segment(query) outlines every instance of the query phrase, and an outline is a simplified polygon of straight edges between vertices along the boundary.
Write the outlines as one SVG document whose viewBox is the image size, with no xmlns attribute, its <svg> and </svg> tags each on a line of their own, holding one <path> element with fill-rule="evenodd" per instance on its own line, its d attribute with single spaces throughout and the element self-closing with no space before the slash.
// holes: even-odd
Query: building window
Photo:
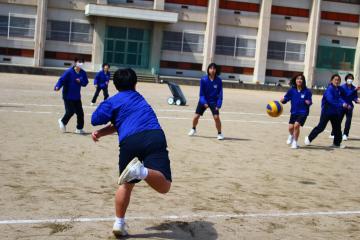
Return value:
<svg viewBox="0 0 360 240">
<path fill-rule="evenodd" d="M 185 32 L 178 32 L 164 31 L 163 39 L 163 43 L 162 50 L 166 50 L 184 52 L 202 53 L 203 51 L 204 34 Z"/>
<path fill-rule="evenodd" d="M 105 42 L 104 61 L 116 66 L 122 66 L 133 67 L 146 68 L 148 67 L 150 48 L 150 31 L 145 29 L 130 28 L 109 26 L 106 33 Z"/>
<path fill-rule="evenodd" d="M 92 43 L 93 29 L 91 24 L 84 22 L 75 20 L 69 21 L 61 21 L 49 20 L 47 27 L 47 34 L 46 39 L 48 40 L 63 41 L 71 43 Z"/>
<path fill-rule="evenodd" d="M 9 38 L 23 38 L 34 39 L 35 33 L 35 24 L 36 18 L 35 16 L 16 14 L 12 14 L 10 12 L 8 16 L 0 16 L 0 36 L 5 36 Z"/>
<path fill-rule="evenodd" d="M 253 58 L 255 55 L 256 44 L 256 40 L 254 39 L 250 39 L 239 37 L 233 37 L 217 36 L 216 43 L 216 54 L 237 57 L 249 57 Z"/>
<path fill-rule="evenodd" d="M 305 47 L 306 47 L 305 43 L 294 42 L 290 41 L 282 42 L 273 41 L 269 41 L 268 50 L 268 54 L 267 58 L 269 59 L 280 60 L 286 62 L 288 61 L 293 62 L 304 62 L 305 54 Z"/>
<path fill-rule="evenodd" d="M 355 49 L 350 48 L 346 48 L 327 46 L 319 46 L 318 48 L 317 61 L 317 68 L 332 69 L 345 70 L 352 71 L 354 67 L 355 51 Z"/>
</svg>

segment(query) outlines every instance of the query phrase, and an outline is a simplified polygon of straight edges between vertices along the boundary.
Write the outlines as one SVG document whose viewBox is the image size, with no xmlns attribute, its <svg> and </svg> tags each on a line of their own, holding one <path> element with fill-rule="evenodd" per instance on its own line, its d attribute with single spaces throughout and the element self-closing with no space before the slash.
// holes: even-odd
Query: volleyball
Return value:
<svg viewBox="0 0 360 240">
<path fill-rule="evenodd" d="M 281 115 L 283 110 L 283 108 L 282 104 L 278 101 L 270 101 L 267 105 L 267 112 L 269 116 L 273 117 L 277 117 Z"/>
</svg>

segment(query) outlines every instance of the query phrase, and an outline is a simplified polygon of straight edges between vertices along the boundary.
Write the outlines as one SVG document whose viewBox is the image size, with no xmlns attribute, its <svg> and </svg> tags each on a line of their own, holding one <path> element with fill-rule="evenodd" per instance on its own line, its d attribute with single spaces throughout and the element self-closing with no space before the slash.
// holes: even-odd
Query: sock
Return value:
<svg viewBox="0 0 360 240">
<path fill-rule="evenodd" d="M 223 133 L 221 132 L 221 131 L 217 133 L 219 134 Z"/>
<path fill-rule="evenodd" d="M 140 174 L 139 178 L 142 180 L 144 180 L 148 175 L 148 169 L 146 167 L 142 166 L 140 170 Z"/>
<path fill-rule="evenodd" d="M 196 130 L 196 127 L 191 128 L 194 130 Z"/>
<path fill-rule="evenodd" d="M 125 223 L 125 218 L 119 218 L 115 216 L 115 222 L 120 225 L 126 224 Z"/>
</svg>

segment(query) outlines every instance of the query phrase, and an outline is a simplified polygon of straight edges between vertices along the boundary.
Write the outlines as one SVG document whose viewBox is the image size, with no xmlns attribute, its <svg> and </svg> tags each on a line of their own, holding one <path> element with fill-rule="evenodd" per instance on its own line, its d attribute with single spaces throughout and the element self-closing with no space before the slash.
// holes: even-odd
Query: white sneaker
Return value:
<svg viewBox="0 0 360 240">
<path fill-rule="evenodd" d="M 76 129 L 75 132 L 77 134 L 85 134 L 85 131 L 82 129 Z"/>
<path fill-rule="evenodd" d="M 293 140 L 293 135 L 289 135 L 287 141 L 285 142 L 289 145 L 292 144 Z"/>
<path fill-rule="evenodd" d="M 136 179 L 140 179 L 140 171 L 143 166 L 143 164 L 136 158 L 134 158 L 127 166 L 121 174 L 118 180 L 118 185 L 121 185 L 127 182 L 129 182 Z"/>
<path fill-rule="evenodd" d="M 58 119 L 58 121 L 59 127 L 62 132 L 66 132 L 66 128 L 61 119 Z"/>
<path fill-rule="evenodd" d="M 191 129 L 188 134 L 190 136 L 194 136 L 196 134 L 196 130 L 195 129 Z"/>
<path fill-rule="evenodd" d="M 312 144 L 311 143 L 307 135 L 304 140 L 304 144 L 308 146 L 308 145 Z"/>
<path fill-rule="evenodd" d="M 343 142 L 344 141 L 347 141 L 348 139 L 347 135 L 344 134 L 342 137 Z"/>
<path fill-rule="evenodd" d="M 296 141 L 294 139 L 291 144 L 291 148 L 294 149 L 296 149 L 300 146 L 298 146 Z"/>
<path fill-rule="evenodd" d="M 218 134 L 217 139 L 220 140 L 224 140 L 224 138 L 223 134 Z"/>
<path fill-rule="evenodd" d="M 120 237 L 127 236 L 128 234 L 127 229 L 126 231 L 126 226 L 125 222 L 124 224 L 118 224 L 115 220 L 113 227 L 113 233 L 117 238 Z"/>
<path fill-rule="evenodd" d="M 331 139 L 334 139 L 334 135 L 329 135 L 330 140 Z"/>
</svg>

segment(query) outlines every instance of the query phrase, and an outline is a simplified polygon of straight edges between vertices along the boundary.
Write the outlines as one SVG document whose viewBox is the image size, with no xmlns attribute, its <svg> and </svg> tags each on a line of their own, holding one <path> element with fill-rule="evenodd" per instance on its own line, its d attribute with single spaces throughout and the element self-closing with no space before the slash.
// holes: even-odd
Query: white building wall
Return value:
<svg viewBox="0 0 360 240">
<path fill-rule="evenodd" d="M 3 15 L 8 16 L 9 12 L 11 13 L 22 14 L 36 15 L 37 11 L 35 6 L 18 5 L 14 4 L 6 4 L 0 3 L 0 15 Z"/>
<path fill-rule="evenodd" d="M 0 63 L 5 64 L 23 65 L 27 65 L 30 66 L 34 65 L 34 58 L 32 57 L 28 57 L 10 56 L 0 55 Z"/>
<path fill-rule="evenodd" d="M 284 0 L 273 0 L 273 5 L 278 6 L 291 7 L 296 8 L 300 8 L 309 9 L 311 5 L 312 1 L 313 0 L 298 0 L 294 1 Z"/>
<path fill-rule="evenodd" d="M 360 10 L 360 5 L 358 4 L 341 3 L 337 2 L 327 1 L 322 1 L 321 7 L 321 11 L 337 12 L 342 13 L 355 14 L 359 14 Z"/>
</svg>

